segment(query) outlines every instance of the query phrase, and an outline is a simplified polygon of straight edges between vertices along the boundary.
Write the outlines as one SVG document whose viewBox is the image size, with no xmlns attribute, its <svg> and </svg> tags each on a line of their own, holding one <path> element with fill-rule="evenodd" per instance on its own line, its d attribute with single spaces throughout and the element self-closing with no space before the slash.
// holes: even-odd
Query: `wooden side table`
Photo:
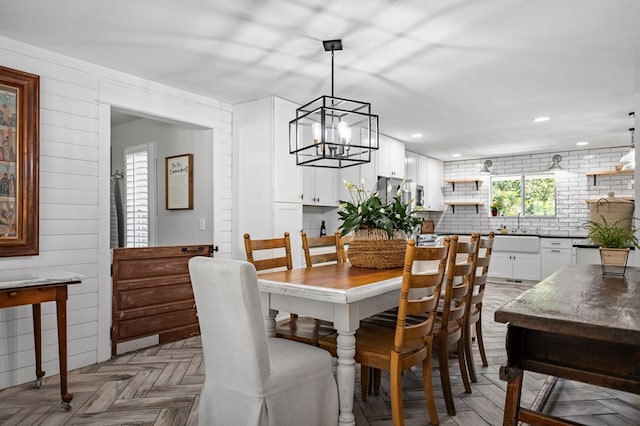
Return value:
<svg viewBox="0 0 640 426">
<path fill-rule="evenodd" d="M 60 388 L 63 407 L 68 410 L 72 407 L 70 403 L 73 397 L 67 390 L 67 336 L 66 303 L 68 296 L 67 285 L 80 283 L 83 276 L 76 273 L 65 271 L 44 271 L 42 272 L 11 272 L 3 275 L 0 279 L 0 308 L 13 307 L 23 305 L 32 305 L 34 333 L 36 378 L 35 387 L 39 388 L 46 371 L 42 371 L 41 360 L 41 303 L 53 301 L 56 303 L 59 360 L 60 366 Z"/>
</svg>

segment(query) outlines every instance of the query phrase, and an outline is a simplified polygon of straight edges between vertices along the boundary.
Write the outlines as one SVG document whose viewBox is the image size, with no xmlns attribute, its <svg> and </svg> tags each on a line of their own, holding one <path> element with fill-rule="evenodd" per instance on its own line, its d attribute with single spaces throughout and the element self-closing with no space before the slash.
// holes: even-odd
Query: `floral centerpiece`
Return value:
<svg viewBox="0 0 640 426">
<path fill-rule="evenodd" d="M 415 210 L 411 210 L 410 203 L 404 203 L 402 199 L 402 184 L 391 201 L 383 204 L 378 192 L 371 192 L 364 189 L 364 181 L 358 186 L 345 181 L 346 186 L 350 193 L 351 201 L 340 201 L 339 217 L 342 223 L 339 227 L 343 236 L 353 232 L 353 240 L 349 246 L 349 261 L 355 266 L 378 268 L 391 268 L 403 266 L 407 237 L 410 237 L 423 220 L 415 216 Z M 389 186 L 387 193 L 393 191 Z"/>
</svg>

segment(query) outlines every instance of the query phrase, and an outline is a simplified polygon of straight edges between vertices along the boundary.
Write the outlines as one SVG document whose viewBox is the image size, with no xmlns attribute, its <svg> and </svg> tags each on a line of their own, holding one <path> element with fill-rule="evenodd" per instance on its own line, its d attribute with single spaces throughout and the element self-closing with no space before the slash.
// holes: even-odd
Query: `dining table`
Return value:
<svg viewBox="0 0 640 426">
<path fill-rule="evenodd" d="M 337 381 L 340 406 L 339 425 L 355 425 L 353 406 L 355 387 L 355 349 L 356 341 L 355 334 L 361 320 L 379 312 L 398 306 L 403 268 L 383 269 L 374 269 L 354 267 L 348 262 L 258 274 L 258 281 L 267 334 L 271 336 L 275 336 L 275 323 L 278 312 L 294 313 L 332 322 L 338 334 L 337 341 Z"/>
<path fill-rule="evenodd" d="M 500 377 L 507 382 L 503 424 L 516 426 L 519 422 L 550 425 L 575 425 L 575 423 L 520 405 L 524 371 L 529 371 L 546 374 L 551 378 L 561 378 L 615 389 L 640 395 L 640 267 L 627 267 L 624 276 L 604 275 L 600 265 L 572 264 L 563 266 L 557 271 L 500 308 L 494 313 L 496 322 L 508 323 L 506 342 L 507 360 L 500 370 Z M 549 391 L 554 386 L 546 386 Z"/>
</svg>

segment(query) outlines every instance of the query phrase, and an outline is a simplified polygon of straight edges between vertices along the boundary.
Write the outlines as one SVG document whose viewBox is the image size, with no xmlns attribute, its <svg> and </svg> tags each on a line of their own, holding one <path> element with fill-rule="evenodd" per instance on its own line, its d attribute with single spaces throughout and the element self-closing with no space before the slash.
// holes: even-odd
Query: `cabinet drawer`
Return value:
<svg viewBox="0 0 640 426">
<path fill-rule="evenodd" d="M 540 244 L 541 248 L 564 249 L 572 249 L 572 239 L 556 238 L 540 238 Z"/>
</svg>

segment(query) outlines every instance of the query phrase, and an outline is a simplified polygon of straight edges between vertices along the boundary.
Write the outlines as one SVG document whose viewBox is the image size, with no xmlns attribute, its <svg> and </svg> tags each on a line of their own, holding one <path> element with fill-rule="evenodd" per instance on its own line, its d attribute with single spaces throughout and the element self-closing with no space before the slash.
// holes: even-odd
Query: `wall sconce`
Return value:
<svg viewBox="0 0 640 426">
<path fill-rule="evenodd" d="M 552 158 L 552 163 L 550 167 L 548 169 L 549 171 L 564 170 L 559 164 L 562 160 L 562 156 L 555 154 Z"/>
<path fill-rule="evenodd" d="M 479 172 L 481 174 L 490 174 L 493 172 L 488 168 L 492 166 L 492 161 L 490 160 L 485 160 L 483 165 Z"/>
</svg>

